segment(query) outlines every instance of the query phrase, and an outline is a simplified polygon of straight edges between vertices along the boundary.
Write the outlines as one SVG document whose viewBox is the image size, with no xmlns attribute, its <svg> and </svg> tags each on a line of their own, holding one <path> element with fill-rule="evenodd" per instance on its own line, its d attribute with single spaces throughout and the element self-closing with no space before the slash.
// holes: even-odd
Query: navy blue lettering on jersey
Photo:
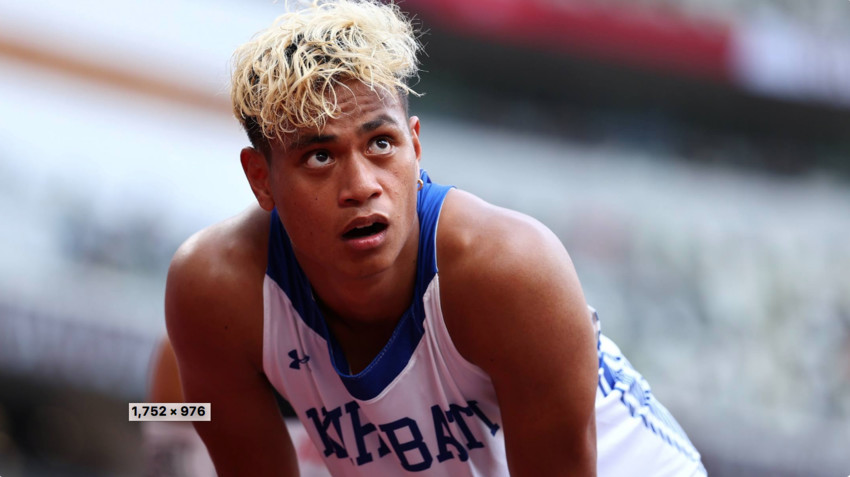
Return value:
<svg viewBox="0 0 850 477">
<path fill-rule="evenodd" d="M 356 401 L 350 401 L 344 405 L 347 414 L 349 414 L 355 437 L 358 452 L 358 456 L 356 462 L 358 466 L 371 462 L 373 459 L 372 454 L 366 449 L 365 436 L 377 430 L 376 425 L 369 423 L 361 424 L 359 412 L 360 406 Z M 379 457 L 383 457 L 391 452 L 381 437 L 379 437 L 379 450 L 378 448 Z"/>
<path fill-rule="evenodd" d="M 289 237 L 284 228 L 276 208 L 272 211 L 266 274 L 275 281 L 288 298 L 302 320 L 327 342 L 332 365 L 346 388 L 353 397 L 365 401 L 372 399 L 381 393 L 404 369 L 424 334 L 425 309 L 422 298 L 437 272 L 435 239 L 438 220 L 444 199 L 451 187 L 432 183 L 426 172 L 421 169 L 420 176 L 424 183 L 422 189 L 418 192 L 417 207 L 420 229 L 414 297 L 410 306 L 400 318 L 388 342 L 369 365 L 356 375 L 350 374 L 348 364 L 341 347 L 329 331 L 322 313 L 314 299 L 309 281 L 297 261 Z M 301 362 L 291 364 L 293 369 L 299 369 Z"/>
<path fill-rule="evenodd" d="M 476 401 L 469 401 L 466 407 L 460 406 L 455 404 L 451 404 L 447 413 L 448 420 L 457 424 L 467 441 L 466 446 L 470 449 L 483 448 L 484 444 L 476 439 L 463 418 L 464 415 L 471 417 L 474 415 L 479 417 L 487 426 L 494 437 L 499 428 L 499 426 L 488 419 L 478 407 Z"/>
<path fill-rule="evenodd" d="M 426 470 L 430 468 L 433 459 L 415 420 L 407 417 L 385 424 L 381 424 L 379 427 L 387 436 L 395 453 L 404 469 L 408 471 L 414 472 Z M 399 436 L 401 428 L 406 428 L 410 436 L 410 440 L 402 441 Z M 422 458 L 420 462 L 413 464 L 408 460 L 408 452 L 419 455 L 414 457 L 415 460 L 420 460 L 416 457 Z"/>
<path fill-rule="evenodd" d="M 437 439 L 439 453 L 437 455 L 438 462 L 443 462 L 454 457 L 454 454 L 448 448 L 449 445 L 453 446 L 458 454 L 459 461 L 468 461 L 468 452 L 454 436 L 451 431 L 446 414 L 436 405 L 431 408 L 435 432 Z"/>
<path fill-rule="evenodd" d="M 309 408 L 305 414 L 316 430 L 322 442 L 322 452 L 326 457 L 347 458 L 355 450 L 346 448 L 343 438 L 344 428 L 349 426 L 354 436 L 357 458 L 353 461 L 359 466 L 375 461 L 373 451 L 377 450 L 378 459 L 393 453 L 405 471 L 418 472 L 431 468 L 435 461 L 441 463 L 454 458 L 464 461 L 468 461 L 470 450 L 486 448 L 486 444 L 476 438 L 466 419 L 479 420 L 494 437 L 500 428 L 480 409 L 475 401 L 468 401 L 465 406 L 450 404 L 448 410 L 442 410 L 438 404 L 431 407 L 431 422 L 418 422 L 410 417 L 403 417 L 390 422 L 376 424 L 362 421 L 359 403 L 353 400 L 332 410 Z M 424 438 L 421 426 L 432 426 L 437 440 L 437 449 L 430 449 Z M 378 432 L 378 449 L 369 449 L 366 436 Z M 455 437 L 457 431 L 465 437 L 466 444 Z M 343 408 L 348 418 L 343 417 Z"/>
<path fill-rule="evenodd" d="M 341 430 L 340 418 L 342 414 L 341 408 L 335 408 L 328 412 L 324 407 L 321 408 L 322 416 L 321 422 L 317 411 L 314 407 L 306 411 L 307 417 L 311 419 L 317 430 L 324 446 L 324 455 L 327 456 L 334 454 L 339 458 L 347 458 L 348 454 L 345 448 Z M 329 430 L 332 425 L 339 439 L 339 442 L 329 435 Z"/>
</svg>

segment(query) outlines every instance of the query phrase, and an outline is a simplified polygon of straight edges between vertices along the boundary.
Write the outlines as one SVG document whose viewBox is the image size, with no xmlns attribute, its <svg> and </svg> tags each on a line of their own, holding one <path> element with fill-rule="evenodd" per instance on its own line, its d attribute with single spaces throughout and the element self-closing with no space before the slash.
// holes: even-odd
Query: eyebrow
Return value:
<svg viewBox="0 0 850 477">
<path fill-rule="evenodd" d="M 299 136 L 289 147 L 291 149 L 296 150 L 308 147 L 314 145 L 318 144 L 322 144 L 334 141 L 338 138 L 336 135 L 320 135 Z"/>
<path fill-rule="evenodd" d="M 329 135 L 316 134 L 312 135 L 299 136 L 289 147 L 294 150 L 305 148 L 309 146 L 320 144 L 325 144 L 337 140 L 338 135 Z M 371 132 L 386 124 L 390 124 L 396 127 L 400 127 L 398 122 L 392 117 L 385 114 L 381 114 L 376 118 L 361 125 L 358 133 L 363 134 Z"/>
<path fill-rule="evenodd" d="M 397 127 L 400 127 L 398 123 L 394 118 L 390 116 L 385 114 L 381 114 L 375 119 L 365 123 L 361 125 L 360 130 L 361 133 L 367 133 L 373 131 L 377 129 L 385 124 L 390 124 Z"/>
</svg>

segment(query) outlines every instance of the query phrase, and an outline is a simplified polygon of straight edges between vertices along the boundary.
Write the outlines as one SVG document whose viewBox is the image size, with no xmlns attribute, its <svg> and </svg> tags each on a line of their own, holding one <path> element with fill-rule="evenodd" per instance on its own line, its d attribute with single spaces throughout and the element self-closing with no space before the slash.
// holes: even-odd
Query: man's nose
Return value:
<svg viewBox="0 0 850 477">
<path fill-rule="evenodd" d="M 370 199 L 375 198 L 381 195 L 382 189 L 377 176 L 377 166 L 367 159 L 359 155 L 355 154 L 347 161 L 347 166 L 343 171 L 342 185 L 339 197 L 340 205 L 344 206 L 361 205 Z"/>
</svg>

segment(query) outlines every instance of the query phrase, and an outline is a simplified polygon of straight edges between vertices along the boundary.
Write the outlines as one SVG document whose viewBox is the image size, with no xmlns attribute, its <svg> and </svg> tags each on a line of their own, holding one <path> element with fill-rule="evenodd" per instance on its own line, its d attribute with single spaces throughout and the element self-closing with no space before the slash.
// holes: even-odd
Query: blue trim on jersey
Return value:
<svg viewBox="0 0 850 477">
<path fill-rule="evenodd" d="M 319 308 L 312 295 L 312 289 L 307 278 L 296 259 L 289 238 L 284 229 L 276 209 L 272 211 L 267 275 L 273 279 L 287 295 L 296 311 L 308 326 L 327 341 L 332 363 L 346 388 L 353 397 L 362 400 L 372 399 L 382 392 L 405 367 L 424 333 L 423 323 L 425 318 L 423 295 L 437 272 L 436 253 L 436 234 L 437 224 L 444 199 L 451 187 L 432 183 L 427 173 L 422 169 L 419 174 L 425 184 L 418 193 L 417 208 L 420 226 L 416 279 L 413 302 L 401 317 L 387 344 L 364 370 L 354 376 L 348 373 L 349 366 L 340 346 L 329 331 Z"/>
<path fill-rule="evenodd" d="M 597 326 L 597 348 L 599 364 L 599 377 L 598 386 L 605 397 L 616 391 L 620 392 L 620 400 L 628 409 L 632 418 L 638 418 L 642 420 L 644 426 L 658 436 L 665 442 L 692 460 L 699 461 L 700 455 L 674 417 L 655 397 L 649 384 L 643 376 L 631 366 L 630 362 L 620 353 L 614 354 L 601 350 L 601 325 L 595 309 L 592 316 Z"/>
<path fill-rule="evenodd" d="M 286 294 L 295 309 L 305 323 L 314 331 L 326 339 L 329 333 L 323 317 L 313 297 L 310 282 L 297 262 L 288 236 L 275 208 L 271 214 L 271 221 L 268 256 L 268 262 L 266 274 L 274 280 Z"/>
</svg>

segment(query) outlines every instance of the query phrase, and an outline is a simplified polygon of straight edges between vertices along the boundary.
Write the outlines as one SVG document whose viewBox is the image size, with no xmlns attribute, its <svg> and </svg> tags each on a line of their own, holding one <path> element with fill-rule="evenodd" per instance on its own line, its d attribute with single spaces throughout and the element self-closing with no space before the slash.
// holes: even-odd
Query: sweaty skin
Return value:
<svg viewBox="0 0 850 477">
<path fill-rule="evenodd" d="M 267 258 L 270 211 L 276 207 L 316 298 L 354 373 L 366 367 L 383 347 L 413 296 L 419 228 L 415 204 L 420 155 L 419 118 L 407 117 L 398 97 L 376 93 L 360 83 L 339 86 L 340 115 L 329 120 L 322 130 L 301 130 L 273 144 L 270 159 L 251 147 L 241 151 L 241 163 L 258 203 L 238 216 L 197 233 L 178 250 L 170 268 L 166 292 L 166 322 L 178 360 L 187 402 L 211 402 L 215 418 L 195 425 L 209 449 L 219 475 L 298 475 L 294 452 L 262 367 L 263 311 L 262 287 Z M 490 374 L 499 402 L 511 475 L 595 475 L 596 455 L 594 407 L 597 377 L 595 335 L 572 263 L 558 239 L 540 223 L 524 215 L 496 207 L 466 192 L 452 189 L 446 198 L 438 224 L 437 248 L 444 319 L 454 344 L 463 357 Z M 378 227 L 365 237 L 349 233 L 357 225 Z"/>
</svg>

